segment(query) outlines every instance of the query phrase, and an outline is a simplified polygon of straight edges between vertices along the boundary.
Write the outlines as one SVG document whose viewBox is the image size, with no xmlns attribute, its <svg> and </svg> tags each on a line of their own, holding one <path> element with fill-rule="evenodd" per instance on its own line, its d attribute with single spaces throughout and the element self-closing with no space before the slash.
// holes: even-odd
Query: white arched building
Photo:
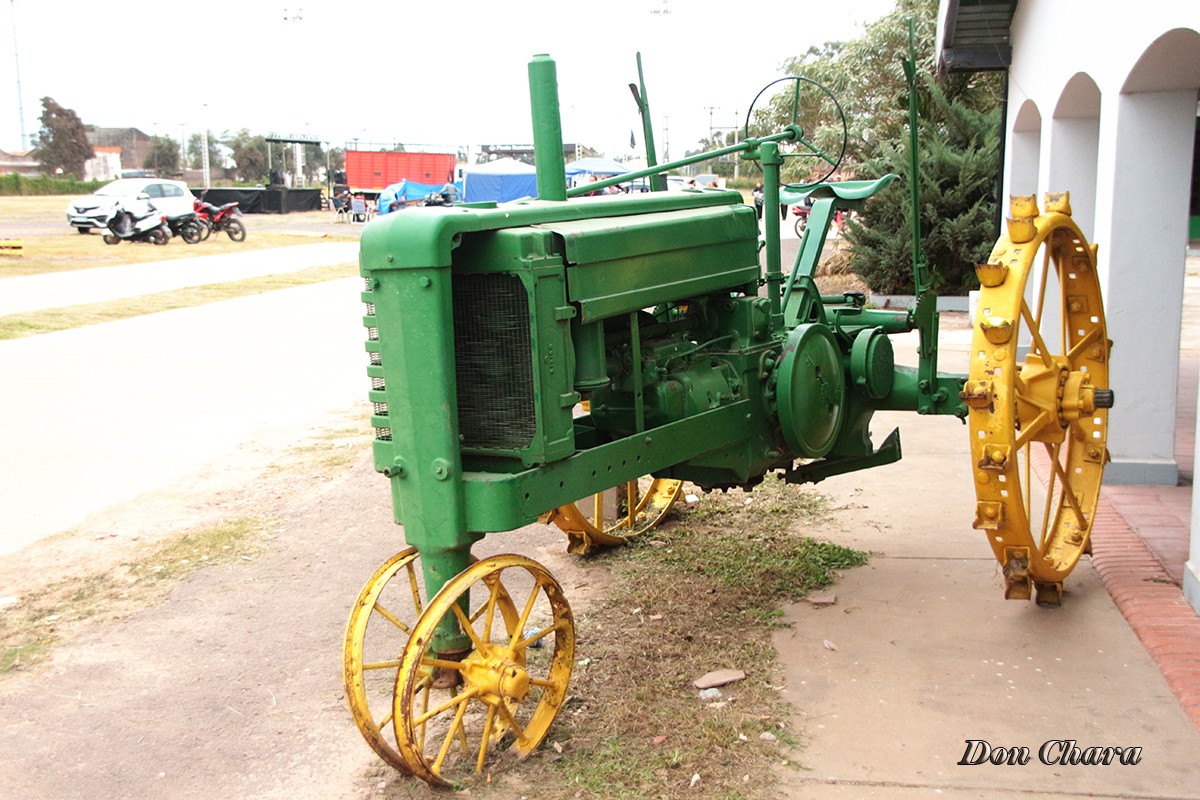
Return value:
<svg viewBox="0 0 1200 800">
<path fill-rule="evenodd" d="M 1112 459 L 1105 482 L 1175 485 L 1179 478 L 1175 444 L 1183 290 L 1188 240 L 1200 238 L 1198 166 L 1195 162 L 1200 81 L 1200 0 L 1146 0 L 1130 8 L 1082 0 L 941 0 L 937 25 L 940 70 L 1007 69 L 1003 196 L 1070 190 L 1073 217 L 1090 240 L 1099 243 L 1099 269 L 1110 337 L 1115 343 L 1109 375 L 1119 409 L 1111 417 L 1108 443 Z M 1184 592 L 1192 606 L 1200 612 L 1200 512 L 1194 494 L 1189 560 L 1185 569 Z"/>
</svg>

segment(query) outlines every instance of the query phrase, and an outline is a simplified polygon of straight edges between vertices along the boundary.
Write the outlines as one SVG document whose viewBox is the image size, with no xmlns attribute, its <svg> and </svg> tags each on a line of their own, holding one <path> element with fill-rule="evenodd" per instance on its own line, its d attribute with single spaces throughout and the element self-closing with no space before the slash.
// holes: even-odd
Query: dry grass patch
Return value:
<svg viewBox="0 0 1200 800">
<path fill-rule="evenodd" d="M 184 288 L 163 292 L 89 304 L 0 316 L 0 340 L 12 339 L 107 322 L 175 309 L 198 306 L 229 299 L 328 281 L 358 275 L 357 267 L 354 263 L 314 267 L 293 272 Z"/>
<path fill-rule="evenodd" d="M 123 243 L 114 246 L 106 245 L 99 234 L 80 235 L 75 232 L 24 238 L 24 256 L 7 256 L 0 260 L 0 279 L 11 277 L 168 260 L 266 249 L 312 243 L 313 236 L 283 231 L 260 231 L 255 229 L 253 220 L 246 224 L 249 231 L 245 242 L 234 242 L 222 233 L 215 233 L 206 240 L 190 246 L 175 238 L 166 246 Z M 351 240 L 356 237 L 328 237 Z"/>
<path fill-rule="evenodd" d="M 569 698 L 540 750 L 519 767 L 471 787 L 472 793 L 487 797 L 486 782 L 530 787 L 529 795 L 550 800 L 690 797 L 706 800 L 773 797 L 773 766 L 789 759 L 799 740 L 788 725 L 792 711 L 780 694 L 781 677 L 771 642 L 770 629 L 779 625 L 779 605 L 834 582 L 839 570 L 865 563 L 866 554 L 809 538 L 813 527 L 828 520 L 828 502 L 812 489 L 769 480 L 752 493 L 706 494 L 696 506 L 679 508 L 663 526 L 632 546 L 608 551 L 593 559 L 592 569 L 606 571 L 604 596 L 585 614 L 577 616 L 577 657 Z M 719 667 L 744 670 L 747 678 L 720 688 L 720 698 L 702 700 L 692 681 Z"/>
<path fill-rule="evenodd" d="M 134 559 L 105 572 L 63 578 L 0 608 L 0 675 L 25 669 L 45 659 L 55 643 L 84 623 L 121 618 L 164 599 L 171 586 L 203 567 L 252 559 L 274 523 L 269 519 L 242 518 L 191 531 L 154 547 L 148 547 Z"/>
</svg>

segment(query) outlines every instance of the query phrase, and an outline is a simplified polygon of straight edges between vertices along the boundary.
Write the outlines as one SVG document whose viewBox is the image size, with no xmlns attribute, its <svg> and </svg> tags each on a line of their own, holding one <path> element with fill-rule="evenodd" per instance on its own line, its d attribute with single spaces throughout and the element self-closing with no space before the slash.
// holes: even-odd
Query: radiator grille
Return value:
<svg viewBox="0 0 1200 800">
<path fill-rule="evenodd" d="M 495 273 L 458 275 L 453 278 L 455 352 L 459 427 L 464 447 L 511 450 L 530 446 L 536 433 L 536 423 L 528 294 L 519 276 Z"/>
<path fill-rule="evenodd" d="M 376 367 L 382 365 L 381 355 L 378 349 L 379 335 L 378 328 L 367 323 L 369 364 Z M 375 305 L 371 300 L 373 296 L 372 282 L 369 278 L 364 280 L 364 299 L 367 318 L 373 320 L 376 312 Z M 392 431 L 390 427 L 375 427 L 375 438 L 382 441 L 392 441 Z M 375 402 L 373 406 L 374 416 L 384 418 L 388 417 L 388 407 L 386 403 Z M 373 391 L 383 392 L 386 388 L 384 379 L 380 377 L 371 377 L 371 387 Z"/>
</svg>

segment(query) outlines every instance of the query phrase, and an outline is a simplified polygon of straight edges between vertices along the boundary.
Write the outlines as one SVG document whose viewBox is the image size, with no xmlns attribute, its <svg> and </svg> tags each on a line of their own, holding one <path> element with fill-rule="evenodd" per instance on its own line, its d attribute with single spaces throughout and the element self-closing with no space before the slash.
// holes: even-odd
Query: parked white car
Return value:
<svg viewBox="0 0 1200 800">
<path fill-rule="evenodd" d="M 186 183 L 179 181 L 151 178 L 127 178 L 114 181 L 102 187 L 91 195 L 75 199 L 68 205 L 66 212 L 69 224 L 81 233 L 87 233 L 94 228 L 103 229 L 115 203 L 120 198 L 127 207 L 134 206 L 140 195 L 145 195 L 158 211 L 171 218 L 193 212 L 193 196 Z"/>
</svg>

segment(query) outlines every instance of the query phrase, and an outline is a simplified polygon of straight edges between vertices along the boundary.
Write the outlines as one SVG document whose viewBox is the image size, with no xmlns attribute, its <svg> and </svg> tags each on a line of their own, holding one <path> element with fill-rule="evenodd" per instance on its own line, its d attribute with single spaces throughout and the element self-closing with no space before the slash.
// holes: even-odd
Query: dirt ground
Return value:
<svg viewBox="0 0 1200 800">
<path fill-rule="evenodd" d="M 300 443 L 264 437 L 250 442 L 183 483 L 96 513 L 81 525 L 0 559 L 0 626 L 8 625 L 28 597 L 57 601 L 36 619 L 56 640 L 47 659 L 0 677 L 0 724 L 7 736 L 0 758 L 0 797 L 27 800 L 82 798 L 287 798 L 300 799 L 446 796 L 399 776 L 376 757 L 355 729 L 342 694 L 341 651 L 346 616 L 363 583 L 377 567 L 404 546 L 402 531 L 392 522 L 387 481 L 371 469 L 366 402 L 330 415 L 325 430 Z M 156 546 L 194 529 L 244 519 L 266 520 L 266 533 L 234 559 L 193 572 L 169 587 L 165 595 L 147 589 L 130 564 L 144 565 Z M 547 566 L 562 585 L 576 615 L 587 612 L 589 598 L 602 596 L 609 577 L 604 567 L 569 556 L 558 530 L 537 524 L 512 533 L 490 535 L 474 553 L 519 552 Z M 308 236 L 356 236 L 363 227 L 332 223 L 326 211 L 302 214 L 249 216 L 248 230 L 299 231 Z M 44 207 L 24 219 L 6 215 L 5 234 L 30 238 L 77 235 L 44 217 L 65 199 L 37 198 Z M 537 795 L 515 770 L 477 793 L 500 800 Z M 130 585 L 109 598 L 110 586 L 95 587 L 97 575 L 112 575 Z M 78 605 L 92 607 L 82 620 L 73 612 Z"/>
<path fill-rule="evenodd" d="M 164 601 L 112 620 L 101 616 L 75 625 L 46 617 L 44 625 L 64 627 L 48 661 L 0 678 L 0 722 L 7 743 L 0 756 L 0 797 L 28 800 L 80 798 L 288 798 L 304 800 L 373 796 L 382 784 L 390 796 L 425 796 L 425 785 L 399 779 L 368 750 L 353 724 L 343 698 L 340 655 L 346 615 L 362 584 L 380 563 L 404 546 L 400 530 L 391 520 L 387 482 L 371 470 L 368 439 L 360 435 L 321 447 L 317 455 L 271 452 L 271 443 L 258 443 L 230 467 L 218 463 L 194 484 L 145 497 L 97 516 L 78 528 L 0 560 L 0 594 L 17 598 L 70 574 L 85 574 L 129 560 L 171 530 L 250 515 L 271 521 L 256 555 L 200 570 L 171 588 Z M 492 536 L 476 552 L 523 552 L 549 566 L 578 608 L 584 607 L 602 572 L 589 571 L 565 553 L 564 538 L 542 525 Z M 254 467 L 283 456 L 294 469 L 262 471 L 247 481 Z M 353 451 L 347 466 L 330 465 L 328 449 Z M 497 788 L 487 796 L 505 800 L 525 795 Z M 333 418 L 330 427 L 344 431 L 345 418 Z"/>
</svg>

